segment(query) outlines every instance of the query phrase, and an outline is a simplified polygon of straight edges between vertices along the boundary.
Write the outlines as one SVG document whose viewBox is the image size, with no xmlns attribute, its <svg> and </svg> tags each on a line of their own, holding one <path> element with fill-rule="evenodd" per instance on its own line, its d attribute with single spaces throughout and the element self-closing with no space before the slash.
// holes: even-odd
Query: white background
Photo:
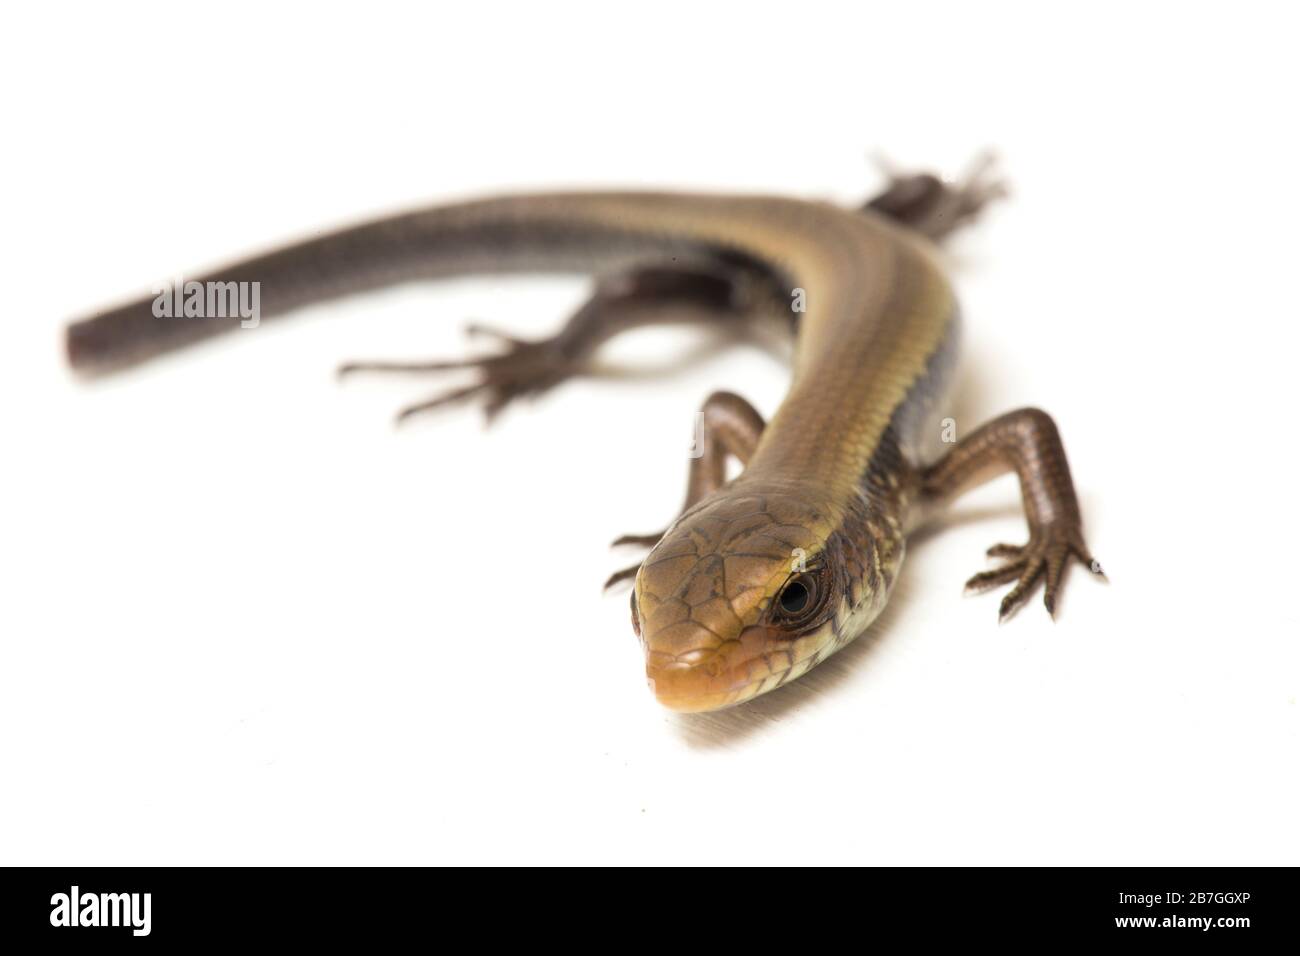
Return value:
<svg viewBox="0 0 1300 956">
<path fill-rule="evenodd" d="M 349 13 L 228 3 L 193 13 L 174 5 L 11 12 L 0 72 L 5 94 L 0 541 L 0 862 L 17 864 L 521 862 L 1299 864 L 1295 456 L 1297 183 L 1295 21 L 1268 8 L 1093 5 L 1071 17 L 1025 6 L 685 5 L 361 6 Z M 643 370 L 630 378 L 576 381 L 484 429 L 470 408 L 392 429 L 389 414 L 443 385 L 439 380 L 334 382 L 339 359 L 460 355 L 470 316 L 542 336 L 584 298 L 580 279 L 469 280 L 340 301 L 100 383 L 80 383 L 62 366 L 61 325 L 163 279 L 313 231 L 417 204 L 523 187 L 644 186 L 771 192 L 857 203 L 879 185 L 867 154 L 955 173 L 985 145 L 1001 153 L 1015 194 L 951 248 L 968 321 L 958 427 L 1028 403 L 1050 410 L 1066 438 L 1092 546 L 1112 578 L 1104 587 L 1075 572 L 1056 624 L 1036 602 L 999 628 L 996 596 L 961 597 L 988 544 L 1024 535 L 1014 480 L 1002 479 L 962 503 L 948 528 L 913 545 L 892 605 L 871 635 L 793 686 L 731 713 L 684 719 L 660 710 L 645 689 L 624 593 L 601 597 L 602 578 L 639 554 L 606 550 L 612 536 L 660 526 L 680 504 L 693 410 L 713 388 L 735 389 L 771 414 L 787 381 L 782 363 L 754 345 L 722 350 L 684 330 L 636 333 L 606 357 Z"/>
</svg>

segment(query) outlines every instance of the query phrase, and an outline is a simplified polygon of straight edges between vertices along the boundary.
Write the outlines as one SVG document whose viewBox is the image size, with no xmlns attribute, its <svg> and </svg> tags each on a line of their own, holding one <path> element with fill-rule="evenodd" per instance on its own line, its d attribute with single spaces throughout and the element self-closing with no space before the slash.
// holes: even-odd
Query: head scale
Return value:
<svg viewBox="0 0 1300 956">
<path fill-rule="evenodd" d="M 860 634 L 883 604 L 892 574 L 884 578 L 878 560 L 884 552 L 861 513 L 846 514 L 817 502 L 801 488 L 742 489 L 733 485 L 728 491 L 708 499 L 686 513 L 648 556 L 638 575 L 632 595 L 632 618 L 645 650 L 647 680 L 660 703 L 679 711 L 715 710 L 748 700 L 798 677 Z"/>
</svg>

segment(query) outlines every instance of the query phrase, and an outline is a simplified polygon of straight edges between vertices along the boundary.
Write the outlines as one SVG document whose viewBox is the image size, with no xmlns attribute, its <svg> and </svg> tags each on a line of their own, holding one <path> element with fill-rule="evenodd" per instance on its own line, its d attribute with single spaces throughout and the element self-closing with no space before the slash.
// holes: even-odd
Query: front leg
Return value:
<svg viewBox="0 0 1300 956">
<path fill-rule="evenodd" d="M 1092 557 L 1083 538 L 1080 512 L 1065 452 L 1053 420 L 1039 409 L 1021 409 L 1002 416 L 976 430 L 938 462 L 923 472 L 921 493 L 926 504 L 938 504 L 1011 470 L 1019 478 L 1030 540 L 1024 545 L 999 544 L 988 550 L 990 556 L 1008 559 L 1002 567 L 973 576 L 967 583 L 967 589 L 980 591 L 1016 580 L 1016 585 L 1005 595 L 1000 608 L 1000 620 L 1005 620 L 1024 604 L 1040 581 L 1045 581 L 1044 602 L 1050 615 L 1054 612 L 1064 572 L 1072 557 L 1101 577 L 1101 567 Z"/>
<path fill-rule="evenodd" d="M 679 516 L 725 484 L 728 455 L 746 465 L 758 444 L 765 426 L 764 420 L 748 401 L 733 393 L 720 391 L 709 396 L 697 416 L 696 432 L 689 469 L 687 493 Z M 621 536 L 612 543 L 616 546 L 625 544 L 654 545 L 668 532 L 666 528 L 650 534 Z M 634 576 L 641 567 L 638 563 L 612 574 L 605 584 L 605 589 Z"/>
</svg>

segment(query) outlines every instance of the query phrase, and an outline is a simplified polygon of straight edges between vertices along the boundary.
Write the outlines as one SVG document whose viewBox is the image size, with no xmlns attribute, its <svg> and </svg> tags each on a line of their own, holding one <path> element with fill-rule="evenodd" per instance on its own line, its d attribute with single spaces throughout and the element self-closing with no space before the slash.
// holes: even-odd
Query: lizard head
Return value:
<svg viewBox="0 0 1300 956">
<path fill-rule="evenodd" d="M 688 510 L 644 560 L 632 593 L 632 620 L 644 648 L 648 683 L 661 704 L 678 711 L 710 711 L 742 703 L 800 676 L 861 633 L 885 602 L 879 574 L 869 568 L 874 547 L 864 522 L 849 519 L 790 488 L 762 490 L 734 485 Z"/>
</svg>

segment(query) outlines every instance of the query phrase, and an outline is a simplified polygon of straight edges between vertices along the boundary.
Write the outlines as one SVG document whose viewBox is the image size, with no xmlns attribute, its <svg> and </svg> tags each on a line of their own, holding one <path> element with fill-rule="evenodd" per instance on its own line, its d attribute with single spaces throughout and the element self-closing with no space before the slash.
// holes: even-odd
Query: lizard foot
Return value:
<svg viewBox="0 0 1300 956">
<path fill-rule="evenodd" d="M 466 327 L 467 335 L 493 337 L 504 347 L 499 353 L 468 359 L 424 362 L 348 362 L 338 369 L 339 376 L 345 376 L 357 372 L 385 372 L 418 373 L 473 369 L 480 376 L 477 382 L 447 391 L 430 399 L 403 408 L 396 417 L 400 423 L 419 413 L 482 397 L 486 416 L 489 422 L 509 403 L 525 395 L 537 395 L 576 373 L 576 363 L 560 349 L 554 339 L 531 341 L 518 338 L 478 324 L 472 324 Z"/>
<path fill-rule="evenodd" d="M 1016 584 L 1004 597 L 999 610 L 999 622 L 1005 621 L 1027 602 L 1040 581 L 1045 581 L 1044 603 L 1049 614 L 1054 614 L 1065 571 L 1072 558 L 1078 561 L 1099 577 L 1105 577 L 1100 565 L 1091 555 L 1078 527 L 1060 524 L 1047 526 L 1031 533 L 1030 540 L 1024 545 L 997 544 L 988 550 L 988 556 L 1007 560 L 1000 567 L 974 575 L 965 585 L 967 593 L 980 592 L 1012 581 Z"/>
<path fill-rule="evenodd" d="M 979 155 L 962 177 L 955 181 L 947 181 L 931 173 L 904 173 L 885 160 L 877 157 L 877 162 L 889 181 L 886 190 L 868 202 L 865 207 L 918 231 L 936 241 L 940 241 L 965 224 L 975 219 L 988 204 L 1009 194 L 1006 183 L 997 173 L 996 157 L 990 151 Z"/>
<path fill-rule="evenodd" d="M 644 534 L 628 534 L 620 536 L 611 543 L 611 547 L 630 545 L 649 547 L 655 547 L 667 532 L 667 528 L 656 533 Z M 635 577 L 643 562 L 639 562 L 616 572 L 609 577 L 602 588 L 607 590 L 622 581 Z"/>
<path fill-rule="evenodd" d="M 605 582 L 603 586 L 603 590 L 608 590 L 621 582 L 635 578 L 641 567 L 642 561 L 617 571 L 610 575 Z"/>
</svg>

